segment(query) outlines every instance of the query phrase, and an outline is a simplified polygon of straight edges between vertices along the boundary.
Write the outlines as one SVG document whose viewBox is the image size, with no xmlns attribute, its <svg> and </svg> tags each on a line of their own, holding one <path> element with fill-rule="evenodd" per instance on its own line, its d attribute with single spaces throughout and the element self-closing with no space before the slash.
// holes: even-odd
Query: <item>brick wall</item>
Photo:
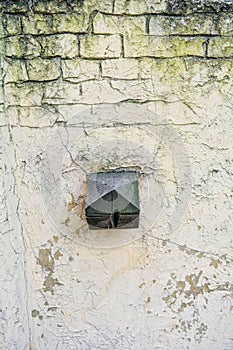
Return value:
<svg viewBox="0 0 233 350">
<path fill-rule="evenodd" d="M 0 200 L 1 258 L 0 275 L 3 282 L 0 297 L 0 348 L 6 350 L 79 349 L 173 349 L 231 350 L 233 346 L 231 334 L 232 322 L 230 317 L 232 289 L 231 283 L 232 259 L 232 161 L 233 1 L 137 0 L 95 0 L 47 1 L 1 1 L 1 30 L 0 169 L 1 179 Z M 137 169 L 140 175 L 141 229 L 132 233 L 120 230 L 115 234 L 100 234 L 87 231 L 83 214 L 86 192 L 86 176 L 88 172 L 118 168 Z"/>
</svg>

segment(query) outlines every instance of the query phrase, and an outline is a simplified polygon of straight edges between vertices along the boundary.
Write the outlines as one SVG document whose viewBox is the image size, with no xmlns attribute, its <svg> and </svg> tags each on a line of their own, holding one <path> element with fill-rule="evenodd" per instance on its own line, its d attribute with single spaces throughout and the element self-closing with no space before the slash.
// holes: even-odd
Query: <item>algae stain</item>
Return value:
<svg viewBox="0 0 233 350">
<path fill-rule="evenodd" d="M 54 242 L 57 243 L 59 238 L 57 237 L 59 236 L 53 236 Z"/>
<path fill-rule="evenodd" d="M 41 320 L 43 319 L 43 316 L 39 314 L 41 313 L 37 310 L 35 309 L 34 308 L 31 312 L 32 317 L 34 318 L 38 317 L 40 321 Z"/>
<path fill-rule="evenodd" d="M 217 269 L 220 262 L 219 259 L 213 259 L 212 257 L 211 261 L 210 266 L 212 266 L 216 269 Z"/>
<path fill-rule="evenodd" d="M 35 309 L 33 309 L 31 313 L 32 317 L 34 318 L 38 316 L 39 315 L 39 311 Z"/>
<path fill-rule="evenodd" d="M 54 294 L 54 289 L 53 291 L 54 286 L 59 285 L 57 286 L 62 285 L 63 285 L 63 284 L 59 282 L 57 278 L 53 278 L 51 274 L 49 274 L 45 279 L 43 284 L 44 286 L 44 291 L 46 292 L 48 291 L 52 293 L 50 294 Z"/>
<path fill-rule="evenodd" d="M 58 250 L 57 250 L 54 255 L 54 259 L 56 260 L 60 260 L 58 259 L 64 255 Z"/>
<path fill-rule="evenodd" d="M 61 224 L 63 224 L 67 226 L 69 226 L 70 218 L 68 217 L 64 220 L 66 221 L 62 221 Z"/>
<path fill-rule="evenodd" d="M 42 266 L 45 270 L 51 272 L 52 269 L 53 271 L 54 265 L 54 259 L 51 255 L 51 249 L 47 249 L 46 248 L 42 249 L 39 249 L 38 262 L 38 264 Z"/>
<path fill-rule="evenodd" d="M 77 204 L 75 200 L 74 196 L 71 192 L 71 202 L 68 203 L 68 211 L 70 211 L 77 206 Z"/>
<path fill-rule="evenodd" d="M 55 264 L 55 260 L 59 260 L 59 258 L 63 256 L 61 252 L 58 249 L 52 256 L 52 252 L 51 248 L 42 248 L 44 249 L 39 249 L 39 253 L 38 255 L 37 262 L 42 268 L 45 272 L 46 274 L 43 285 L 44 286 L 43 290 L 46 292 L 50 291 L 52 295 L 54 292 L 54 287 L 57 285 L 61 285 L 63 284 L 58 281 L 58 279 L 53 277 L 54 270 Z"/>
</svg>

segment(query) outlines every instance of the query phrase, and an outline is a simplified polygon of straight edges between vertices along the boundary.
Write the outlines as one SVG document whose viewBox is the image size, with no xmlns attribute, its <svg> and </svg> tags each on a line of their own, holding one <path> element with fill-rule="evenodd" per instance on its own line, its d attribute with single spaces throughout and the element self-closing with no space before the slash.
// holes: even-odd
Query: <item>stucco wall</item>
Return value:
<svg viewBox="0 0 233 350">
<path fill-rule="evenodd" d="M 122 0 L 38 1 L 1 1 L 1 87 L 0 108 L 0 281 L 0 350 L 7 350 L 128 350 L 166 350 L 196 349 L 207 350 L 233 350 L 232 328 L 232 222 L 233 122 L 232 113 L 233 89 L 233 28 L 232 1 Z M 136 169 L 139 175 L 141 217 L 139 230 L 88 231 L 84 216 L 88 172 L 120 168 Z"/>
</svg>

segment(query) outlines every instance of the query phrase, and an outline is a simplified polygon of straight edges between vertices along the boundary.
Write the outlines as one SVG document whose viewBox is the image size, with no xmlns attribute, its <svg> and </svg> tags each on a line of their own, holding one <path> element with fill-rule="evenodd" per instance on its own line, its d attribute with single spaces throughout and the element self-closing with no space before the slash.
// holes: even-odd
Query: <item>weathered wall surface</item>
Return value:
<svg viewBox="0 0 233 350">
<path fill-rule="evenodd" d="M 232 114 L 233 88 L 233 28 L 232 1 L 122 0 L 39 1 L 1 2 L 1 50 L 0 145 L 0 276 L 1 280 L 0 301 L 0 350 L 82 350 L 170 349 L 233 350 L 232 329 L 232 223 L 233 121 Z M 132 231 L 124 230 L 109 233 L 88 231 L 83 215 L 86 192 L 87 172 L 118 168 L 138 169 L 141 205 L 140 229 Z"/>
</svg>

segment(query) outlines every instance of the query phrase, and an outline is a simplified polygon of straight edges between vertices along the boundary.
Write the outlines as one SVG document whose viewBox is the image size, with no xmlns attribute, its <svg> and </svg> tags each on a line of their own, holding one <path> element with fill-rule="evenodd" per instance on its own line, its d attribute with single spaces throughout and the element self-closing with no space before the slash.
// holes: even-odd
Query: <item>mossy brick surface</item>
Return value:
<svg viewBox="0 0 233 350">
<path fill-rule="evenodd" d="M 38 81 L 47 81 L 57 79 L 60 75 L 61 74 L 60 70 L 59 61 L 56 59 L 50 59 L 34 58 L 36 59 L 28 60 L 26 62 L 27 71 L 29 79 L 29 80 Z"/>
<path fill-rule="evenodd" d="M 139 63 L 136 59 L 132 59 L 123 58 L 116 60 L 115 59 L 105 60 L 102 63 L 102 73 L 103 77 L 108 77 L 116 79 L 137 79 L 139 76 Z"/>
<path fill-rule="evenodd" d="M 122 41 L 120 35 L 116 35 L 112 34 L 114 35 L 96 35 L 80 36 L 80 51 L 81 57 L 88 58 L 119 58 L 121 54 L 122 48 Z"/>
<path fill-rule="evenodd" d="M 193 35 L 218 34 L 218 15 L 198 14 L 199 15 L 183 16 L 164 16 L 160 15 L 151 17 L 149 25 L 149 33 L 152 35 Z"/>
<path fill-rule="evenodd" d="M 158 13 L 165 12 L 167 7 L 167 1 L 165 0 L 147 0 L 143 1 L 131 0 L 115 0 L 114 13 L 119 14 L 133 14 L 133 15 L 149 13 Z"/>
<path fill-rule="evenodd" d="M 218 24 L 218 31 L 220 35 L 228 36 L 226 35 L 232 36 L 233 34 L 233 10 L 232 12 L 224 13 L 219 15 Z"/>
<path fill-rule="evenodd" d="M 170 57 L 193 56 L 204 56 L 203 48 L 203 44 L 205 41 L 205 39 L 200 37 L 172 37 L 162 36 L 164 37 L 145 35 L 138 35 L 131 38 L 125 37 L 124 41 L 125 57 Z"/>
<path fill-rule="evenodd" d="M 42 103 L 44 87 L 39 83 L 30 83 L 32 82 L 25 84 L 14 84 L 12 83 L 6 84 L 5 89 L 5 102 L 7 107 L 10 106 L 20 106 L 24 107 L 31 106 L 41 106 Z"/>
<path fill-rule="evenodd" d="M 71 59 L 63 60 L 62 61 L 62 66 L 63 78 L 68 81 L 75 82 L 79 82 L 92 79 L 98 79 L 98 78 L 100 74 L 100 66 L 98 61 L 94 60 L 85 60 L 78 58 L 70 60 Z"/>
<path fill-rule="evenodd" d="M 55 34 L 57 35 L 52 35 L 40 37 L 38 39 L 42 48 L 42 52 L 41 56 L 45 58 L 56 57 L 69 58 L 73 58 L 79 56 L 79 53 L 78 38 L 76 35 L 72 34 Z"/>
<path fill-rule="evenodd" d="M 17 35 L 22 33 L 21 22 L 21 16 L 17 15 L 4 14 L 2 19 L 4 27 L 5 35 Z"/>
<path fill-rule="evenodd" d="M 48 1 L 40 1 L 33 3 L 32 8 L 34 12 L 45 13 L 55 13 L 53 14 L 62 13 L 71 13 L 75 12 L 80 13 L 90 13 L 93 11 L 111 12 L 113 7 L 113 0 L 95 1 L 97 0 L 79 0 L 73 1 L 55 0 L 52 0 Z"/>
<path fill-rule="evenodd" d="M 28 80 L 28 76 L 26 68 L 25 60 L 18 60 L 7 58 L 9 59 L 5 59 L 4 64 L 5 75 L 4 79 L 4 83 L 15 82 L 26 81 Z"/>
<path fill-rule="evenodd" d="M 25 36 L 21 35 L 23 36 L 15 36 L 7 38 L 6 37 L 5 44 L 6 48 L 5 50 L 6 56 L 10 57 L 19 58 L 31 58 L 40 56 L 41 52 L 41 47 L 39 43 L 36 39 L 31 36 Z"/>
<path fill-rule="evenodd" d="M 21 106 L 17 106 L 11 107 L 11 105 L 8 109 L 8 115 L 10 124 L 16 126 L 18 125 L 28 127 L 35 128 L 39 128 L 42 126 L 40 125 L 47 126 L 52 126 L 55 122 L 57 119 L 57 115 L 55 110 L 49 106 L 41 106 L 37 107 L 27 106 L 19 107 Z"/>
<path fill-rule="evenodd" d="M 221 58 L 222 57 L 233 57 L 233 40 L 232 36 L 230 37 L 219 37 L 211 38 L 209 39 L 208 50 L 208 56 L 211 57 Z"/>
<path fill-rule="evenodd" d="M 69 33 L 86 33 L 88 26 L 88 16 L 85 17 L 83 14 L 72 13 L 68 13 L 62 14 L 31 14 L 28 16 L 22 16 L 22 22 L 24 33 L 29 34 L 33 34 L 37 35 L 44 34 Z"/>
<path fill-rule="evenodd" d="M 117 16 L 109 15 L 98 13 L 95 17 L 93 23 L 94 33 L 99 34 L 128 34 L 126 35 L 135 34 L 145 34 L 146 26 L 146 17 L 144 16 Z"/>
</svg>

